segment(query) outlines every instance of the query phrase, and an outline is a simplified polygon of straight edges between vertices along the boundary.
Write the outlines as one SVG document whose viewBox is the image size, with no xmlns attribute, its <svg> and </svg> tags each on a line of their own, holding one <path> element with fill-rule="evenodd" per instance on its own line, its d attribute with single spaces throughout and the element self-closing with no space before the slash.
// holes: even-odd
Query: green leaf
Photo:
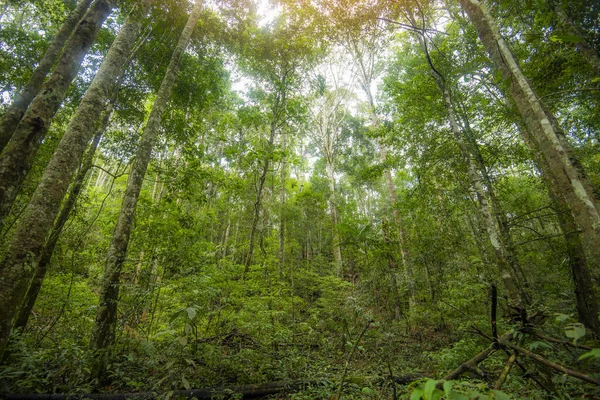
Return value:
<svg viewBox="0 0 600 400">
<path fill-rule="evenodd" d="M 187 314 L 189 319 L 192 320 L 196 315 L 196 310 L 194 308 L 190 307 L 188 308 L 187 309 Z"/>
<path fill-rule="evenodd" d="M 424 388 L 424 399 L 427 400 L 431 400 L 432 398 L 432 394 L 435 389 L 436 384 L 437 386 L 437 381 L 432 379 L 430 379 L 425 383 Z"/>
<path fill-rule="evenodd" d="M 497 390 L 492 390 L 493 396 L 491 397 L 497 400 L 510 400 L 510 398 L 508 395 L 501 391 Z"/>
<path fill-rule="evenodd" d="M 370 395 L 375 393 L 371 388 L 367 387 L 363 387 L 361 391 L 362 393 Z"/>
<path fill-rule="evenodd" d="M 584 40 L 580 37 L 576 35 L 570 34 L 565 34 L 561 35 L 554 35 L 550 36 L 550 40 L 554 42 L 565 43 L 578 43 L 583 41 Z"/>
<path fill-rule="evenodd" d="M 588 361 L 600 358 L 600 348 L 595 348 L 581 355 L 578 359 L 580 361 Z"/>
<path fill-rule="evenodd" d="M 450 400 L 469 400 L 469 397 L 459 392 L 453 390 L 453 391 L 449 392 L 451 393 L 446 397 Z"/>
<path fill-rule="evenodd" d="M 183 336 L 177 339 L 180 345 L 185 346 L 187 343 L 187 337 Z"/>
<path fill-rule="evenodd" d="M 452 381 L 445 381 L 443 385 L 444 392 L 446 397 L 450 397 L 450 395 L 452 391 L 452 387 L 454 386 L 454 382 Z"/>
<path fill-rule="evenodd" d="M 535 351 L 536 349 L 541 348 L 552 349 L 552 347 L 549 343 L 542 341 L 535 341 L 537 342 L 533 342 L 529 345 L 529 349 L 532 351 Z"/>
<path fill-rule="evenodd" d="M 182 375 L 181 381 L 182 379 L 182 383 L 186 390 L 190 390 L 191 388 L 191 386 L 188 380 L 183 376 Z"/>
<path fill-rule="evenodd" d="M 558 322 L 564 322 L 568 320 L 568 319 L 572 317 L 572 314 L 568 315 L 567 314 L 557 313 L 555 319 Z"/>
<path fill-rule="evenodd" d="M 410 397 L 410 400 L 420 400 L 422 397 L 424 392 L 422 388 L 420 387 L 418 387 L 414 389 Z"/>
<path fill-rule="evenodd" d="M 591 82 L 593 83 L 600 82 L 600 77 L 596 77 L 592 79 Z"/>
<path fill-rule="evenodd" d="M 192 333 L 192 326 L 190 324 L 186 323 L 184 326 L 184 333 L 185 331 L 186 335 L 188 335 Z"/>
<path fill-rule="evenodd" d="M 569 338 L 573 339 L 573 342 L 576 343 L 578 339 L 582 338 L 581 337 L 585 336 L 586 332 L 585 327 L 583 324 L 579 323 L 571 323 L 566 326 L 565 331 L 565 335 Z"/>
</svg>

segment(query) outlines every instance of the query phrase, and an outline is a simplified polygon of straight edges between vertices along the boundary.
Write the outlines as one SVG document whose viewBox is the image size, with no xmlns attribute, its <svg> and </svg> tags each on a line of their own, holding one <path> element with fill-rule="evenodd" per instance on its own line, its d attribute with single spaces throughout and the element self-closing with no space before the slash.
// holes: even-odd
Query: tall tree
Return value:
<svg viewBox="0 0 600 400">
<path fill-rule="evenodd" d="M 509 46 L 502 36 L 486 5 L 477 0 L 458 0 L 467 13 L 490 57 L 508 84 L 508 90 L 528 130 L 531 134 L 535 150 L 539 150 L 546 161 L 551 172 L 558 185 L 558 189 L 568 203 L 576 223 L 582 231 L 586 250 L 597 269 L 600 264 L 600 215 L 597 196 L 580 163 L 573 152 L 553 114 L 547 110 L 522 72 L 517 60 L 511 51 Z"/>
<path fill-rule="evenodd" d="M 177 78 L 182 58 L 199 18 L 202 4 L 200 0 L 197 0 L 185 26 L 182 31 L 160 86 L 144 129 L 127 184 L 115 230 L 107 256 L 94 329 L 91 342 L 91 347 L 96 353 L 92 374 L 94 378 L 103 379 L 107 358 L 109 354 L 108 350 L 114 341 L 117 318 L 117 311 L 121 270 L 124 264 L 138 200 L 153 148 L 157 139 L 162 117 L 173 87 Z"/>
<path fill-rule="evenodd" d="M 17 126 L 9 143 L 0 156 L 0 226 L 2 226 L 11 209 L 20 187 L 31 167 L 35 156 L 45 136 L 56 113 L 65 97 L 68 88 L 75 77 L 87 52 L 93 43 L 100 28 L 116 4 L 116 0 L 95 0 L 81 21 L 68 41 L 62 54 L 52 74 L 34 99 Z"/>
<path fill-rule="evenodd" d="M 325 165 L 329 188 L 329 196 L 328 200 L 332 223 L 332 251 L 336 273 L 341 277 L 344 273 L 341 246 L 341 238 L 339 232 L 339 211 L 337 200 L 336 179 L 335 175 L 336 157 L 338 153 L 342 130 L 342 125 L 348 113 L 348 103 L 353 93 L 346 88 L 337 76 L 333 78 L 334 86 L 331 91 L 327 89 L 324 78 L 318 79 L 319 87 L 319 98 L 313 101 L 312 120 L 313 130 L 312 139 L 318 147 L 325 160 Z"/>
<path fill-rule="evenodd" d="M 20 92 L 16 94 L 12 102 L 6 110 L 0 121 L 0 154 L 10 140 L 20 120 L 34 98 L 38 93 L 44 82 L 44 80 L 62 51 L 66 42 L 90 5 L 93 0 L 80 0 L 76 7 L 67 17 L 53 39 L 45 53 L 26 84 Z"/>
<path fill-rule="evenodd" d="M 141 17 L 136 14 L 127 20 L 112 44 L 106 57 L 85 94 L 75 114 L 71 120 L 26 209 L 0 265 L 0 282 L 10 288 L 0 294 L 0 302 L 5 305 L 0 313 L 0 354 L 4 349 L 12 327 L 12 321 L 22 303 L 43 248 L 48 234 L 52 227 L 71 180 L 81 162 L 86 146 L 94 132 L 94 128 L 106 104 L 106 100 L 112 91 L 117 78 L 122 72 L 138 34 L 142 23 Z"/>
<path fill-rule="evenodd" d="M 526 306 L 531 302 L 526 289 L 528 285 L 516 255 L 504 213 L 495 193 L 484 161 L 482 157 L 468 118 L 464 115 L 460 118 L 447 77 L 434 66 L 432 58 L 429 52 L 425 26 L 419 26 L 411 10 L 407 10 L 406 14 L 424 54 L 433 79 L 442 94 L 443 102 L 450 127 L 465 163 L 472 185 L 475 190 L 480 218 L 495 255 L 500 273 L 515 305 Z M 425 21 L 425 14 L 421 17 Z"/>
<path fill-rule="evenodd" d="M 112 104 L 105 111 L 105 112 L 73 182 L 67 198 L 60 210 L 37 264 L 34 276 L 29 286 L 25 299 L 15 320 L 13 328 L 23 330 L 26 326 L 42 286 L 59 238 L 65 225 L 70 217 L 84 186 L 85 179 L 92 166 L 96 150 L 104 133 L 107 128 L 112 112 Z"/>
</svg>

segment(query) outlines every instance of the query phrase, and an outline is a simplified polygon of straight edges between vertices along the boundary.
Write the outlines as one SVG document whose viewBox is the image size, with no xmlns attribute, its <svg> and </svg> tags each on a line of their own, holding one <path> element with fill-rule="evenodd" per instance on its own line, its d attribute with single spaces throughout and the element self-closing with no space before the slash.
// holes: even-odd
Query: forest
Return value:
<svg viewBox="0 0 600 400">
<path fill-rule="evenodd" d="M 0 0 L 0 398 L 15 399 L 385 399 L 600 399 L 600 0 Z"/>
</svg>

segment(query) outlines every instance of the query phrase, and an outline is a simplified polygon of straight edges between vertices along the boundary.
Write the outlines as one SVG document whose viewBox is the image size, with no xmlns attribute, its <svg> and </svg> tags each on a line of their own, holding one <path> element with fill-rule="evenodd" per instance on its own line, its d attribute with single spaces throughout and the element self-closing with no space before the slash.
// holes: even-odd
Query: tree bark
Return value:
<svg viewBox="0 0 600 400">
<path fill-rule="evenodd" d="M 94 156 L 99 143 L 108 125 L 113 108 L 109 106 L 105 112 L 99 127 L 90 145 L 72 185 L 71 190 L 57 218 L 44 248 L 41 254 L 40 260 L 37 264 L 35 274 L 25 297 L 25 300 L 14 323 L 13 330 L 24 330 L 26 326 L 42 286 L 44 279 L 52 258 L 56 245 L 64 227 L 70 216 L 80 194 L 83 188 L 85 179 L 92 166 Z"/>
<path fill-rule="evenodd" d="M 98 31 L 114 6 L 117 0 L 95 0 L 68 41 L 62 54 L 51 76 L 34 99 L 16 128 L 8 145 L 0 156 L 0 226 L 2 226 L 14 202 L 20 187 L 31 167 L 35 156 L 46 134 L 55 115 L 61 104 L 72 81 L 76 76 L 84 57 L 94 41 Z"/>
<path fill-rule="evenodd" d="M 200 0 L 196 0 L 193 10 L 181 34 L 158 92 L 147 122 L 142 134 L 141 141 L 130 173 L 115 230 L 108 253 L 96 316 L 95 325 L 90 346 L 96 352 L 96 358 L 92 367 L 92 377 L 102 380 L 105 368 L 105 361 L 109 355 L 107 349 L 113 344 L 116 325 L 120 275 L 125 259 L 136 208 L 144 177 L 150 160 L 152 149 L 157 139 L 161 119 L 177 77 L 181 60 L 200 15 L 201 4 Z"/>
<path fill-rule="evenodd" d="M 579 322 L 583 323 L 596 337 L 600 339 L 600 322 L 598 318 L 600 310 L 597 293 L 594 287 L 593 280 L 579 230 L 567 202 L 558 188 L 558 184 L 551 173 L 548 165 L 544 158 L 538 152 L 534 152 L 534 157 L 548 188 L 549 196 L 556 209 L 558 222 L 565 239 L 565 243 L 569 266 L 574 285 L 576 305 Z M 531 142 L 531 137 L 525 129 L 522 134 L 526 142 Z"/>
<path fill-rule="evenodd" d="M 570 208 L 576 222 L 583 234 L 585 250 L 589 255 L 596 268 L 600 262 L 600 216 L 598 206 L 598 198 L 579 161 L 574 155 L 554 116 L 546 109 L 523 74 L 507 43 L 503 39 L 486 6 L 478 0 L 458 0 L 479 33 L 480 38 L 493 62 L 509 85 L 509 92 L 533 138 L 534 150 L 539 149 Z"/>
<path fill-rule="evenodd" d="M 20 120 L 34 98 L 38 93 L 44 82 L 45 77 L 50 71 L 55 62 L 59 56 L 66 42 L 90 5 L 93 0 L 80 0 L 76 8 L 68 15 L 37 66 L 33 72 L 29 80 L 21 91 L 15 97 L 3 115 L 0 121 L 0 154 L 10 140 Z"/>
<path fill-rule="evenodd" d="M 112 91 L 117 77 L 122 71 L 141 26 L 141 19 L 135 15 L 127 20 L 112 44 L 106 57 L 100 67 L 69 124 L 25 211 L 6 252 L 0 268 L 0 287 L 9 288 L 0 292 L 0 303 L 3 307 L 0 311 L 0 356 L 4 350 L 11 330 L 13 320 L 24 298 L 38 261 L 71 180 L 80 164 L 87 145 L 94 131 L 93 128 L 105 106 L 107 98 Z"/>
</svg>

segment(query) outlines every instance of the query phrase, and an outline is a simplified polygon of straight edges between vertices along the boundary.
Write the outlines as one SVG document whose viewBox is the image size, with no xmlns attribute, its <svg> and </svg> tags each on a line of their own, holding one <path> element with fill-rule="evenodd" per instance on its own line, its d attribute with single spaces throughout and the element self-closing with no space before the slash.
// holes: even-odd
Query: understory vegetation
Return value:
<svg viewBox="0 0 600 400">
<path fill-rule="evenodd" d="M 312 0 L 220 0 L 211 2 L 174 0 L 2 0 L 0 12 L 0 398 L 42 399 L 41 394 L 63 394 L 91 398 L 138 394 L 150 398 L 411 399 L 600 399 L 600 325 L 598 301 L 600 277 L 600 2 L 582 0 Z"/>
</svg>

